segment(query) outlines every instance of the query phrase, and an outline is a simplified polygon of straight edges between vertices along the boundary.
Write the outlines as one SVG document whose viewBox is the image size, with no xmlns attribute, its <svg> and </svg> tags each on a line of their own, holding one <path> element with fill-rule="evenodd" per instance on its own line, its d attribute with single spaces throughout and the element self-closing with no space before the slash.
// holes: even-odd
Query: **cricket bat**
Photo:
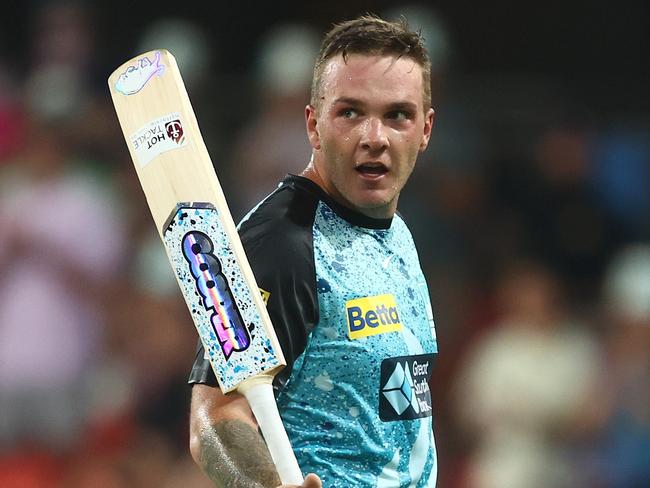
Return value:
<svg viewBox="0 0 650 488">
<path fill-rule="evenodd" d="M 168 257 L 219 385 L 224 394 L 236 390 L 246 397 L 257 420 L 283 484 L 302 484 L 303 478 L 278 412 L 271 385 L 273 377 L 286 363 L 203 139 L 175 59 L 167 50 L 161 49 L 144 53 L 128 61 L 114 71 L 108 79 L 109 88 L 122 130 L 157 229 L 164 243 Z"/>
</svg>

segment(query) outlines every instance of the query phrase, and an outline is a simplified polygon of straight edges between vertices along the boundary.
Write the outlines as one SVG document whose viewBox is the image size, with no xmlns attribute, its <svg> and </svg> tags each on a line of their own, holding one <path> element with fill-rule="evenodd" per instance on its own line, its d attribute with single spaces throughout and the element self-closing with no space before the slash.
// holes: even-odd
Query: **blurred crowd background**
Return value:
<svg viewBox="0 0 650 488">
<path fill-rule="evenodd" d="M 121 63 L 147 49 L 166 46 L 177 57 L 204 136 L 236 220 L 288 172 L 300 172 L 311 153 L 304 133 L 303 112 L 319 38 L 333 23 L 369 11 L 391 18 L 403 15 L 425 36 L 433 62 L 433 103 L 438 115 L 433 137 L 400 201 L 400 210 L 415 236 L 433 302 L 440 351 L 431 385 L 442 488 L 637 488 L 650 486 L 650 110 L 648 95 L 648 9 L 645 1 L 486 2 L 450 1 L 410 3 L 349 1 L 186 4 L 117 1 L 77 2 L 33 1 L 2 3 L 0 30 L 0 486 L 10 488 L 90 487 L 105 488 L 202 488 L 210 485 L 188 457 L 189 388 L 185 383 L 194 356 L 196 335 L 156 234 L 108 95 L 105 78 Z"/>
</svg>

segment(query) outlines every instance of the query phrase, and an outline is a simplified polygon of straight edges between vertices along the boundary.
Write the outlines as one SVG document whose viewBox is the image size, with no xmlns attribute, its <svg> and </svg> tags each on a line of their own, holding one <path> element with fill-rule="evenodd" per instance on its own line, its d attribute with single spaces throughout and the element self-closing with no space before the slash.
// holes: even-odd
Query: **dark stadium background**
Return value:
<svg viewBox="0 0 650 488">
<path fill-rule="evenodd" d="M 422 158 L 400 202 L 400 211 L 411 226 L 431 292 L 440 351 L 431 384 L 441 488 L 631 488 L 649 485 L 650 325 L 650 102 L 648 95 L 649 2 L 643 1 L 453 1 L 419 2 L 442 23 L 447 60 L 434 70 L 434 106 L 438 115 L 430 149 Z M 209 487 L 190 459 L 187 444 L 188 387 L 184 383 L 192 361 L 196 337 L 166 266 L 110 103 L 105 80 L 115 68 L 138 53 L 143 34 L 163 19 L 180 20 L 202 34 L 205 59 L 189 91 L 207 144 L 236 219 L 241 217 L 256 197 L 272 190 L 285 162 L 272 159 L 277 145 L 299 154 L 293 165 L 306 164 L 300 122 L 307 92 L 271 93 L 259 65 L 262 46 L 280 26 L 300 24 L 319 36 L 335 22 L 367 12 L 398 12 L 402 3 L 385 1 L 269 2 L 102 2 L 4 1 L 0 13 L 0 370 L 29 374 L 20 387 L 0 373 L 0 486 L 9 488 L 50 487 Z M 111 227 L 113 261 L 77 268 L 59 257 L 45 238 L 31 243 L 11 224 L 16 195 L 33 204 L 41 194 L 42 184 L 75 183 L 83 175 L 82 191 L 95 192 L 106 217 L 57 242 L 72 250 Z M 76 304 L 90 305 L 96 314 L 89 337 L 78 331 L 85 356 L 63 390 L 46 393 L 58 401 L 60 429 L 52 435 L 28 424 L 48 426 L 42 388 L 33 386 L 69 354 L 65 323 L 35 321 L 46 313 L 38 296 L 22 295 L 12 279 L 34 263 L 61 276 L 51 293 L 65 290 Z M 44 66 L 43 25 L 58 35 L 50 13 L 67 4 L 89 44 L 77 79 L 81 103 L 75 106 L 66 87 L 34 83 Z M 1 344 L 24 344 L 24 359 L 38 345 L 38 327 L 50 328 L 54 362 L 24 361 Z M 42 213 L 45 225 L 62 216 L 46 201 L 28 211 Z M 10 313 L 9 297 L 17 297 L 30 307 Z M 61 113 L 47 107 L 59 98 L 67 103 Z M 296 148 L 281 139 L 283 133 L 295 135 Z"/>
</svg>

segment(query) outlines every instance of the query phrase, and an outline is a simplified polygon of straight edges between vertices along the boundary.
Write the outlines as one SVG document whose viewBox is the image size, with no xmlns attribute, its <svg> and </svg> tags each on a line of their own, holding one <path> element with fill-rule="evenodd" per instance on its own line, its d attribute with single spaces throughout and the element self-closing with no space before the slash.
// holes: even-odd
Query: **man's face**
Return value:
<svg viewBox="0 0 650 488">
<path fill-rule="evenodd" d="M 344 61 L 340 55 L 330 59 L 324 69 L 321 79 L 319 107 L 306 107 L 306 124 L 313 151 L 312 169 L 318 181 L 330 195 L 342 204 L 375 218 L 391 217 L 396 210 L 398 197 L 414 167 L 417 155 L 427 147 L 433 123 L 433 110 L 423 111 L 423 79 L 421 66 L 411 59 L 391 56 L 352 54 Z"/>
</svg>

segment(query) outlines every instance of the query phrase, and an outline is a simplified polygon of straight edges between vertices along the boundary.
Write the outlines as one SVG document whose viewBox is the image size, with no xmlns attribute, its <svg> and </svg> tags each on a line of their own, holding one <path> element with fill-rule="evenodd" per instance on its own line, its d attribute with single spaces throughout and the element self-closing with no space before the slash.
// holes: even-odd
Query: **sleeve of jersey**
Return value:
<svg viewBox="0 0 650 488">
<path fill-rule="evenodd" d="M 275 388 L 281 388 L 289 377 L 294 360 L 304 351 L 308 336 L 318 320 L 318 309 L 311 223 L 289 218 L 292 212 L 288 212 L 289 216 L 278 219 L 264 219 L 254 217 L 241 226 L 240 233 L 245 250 L 261 292 L 266 301 L 269 314 L 287 363 L 286 367 L 275 378 Z M 198 383 L 216 386 L 217 382 L 208 360 L 204 358 L 204 350 L 199 341 L 196 357 L 188 383 Z"/>
</svg>

